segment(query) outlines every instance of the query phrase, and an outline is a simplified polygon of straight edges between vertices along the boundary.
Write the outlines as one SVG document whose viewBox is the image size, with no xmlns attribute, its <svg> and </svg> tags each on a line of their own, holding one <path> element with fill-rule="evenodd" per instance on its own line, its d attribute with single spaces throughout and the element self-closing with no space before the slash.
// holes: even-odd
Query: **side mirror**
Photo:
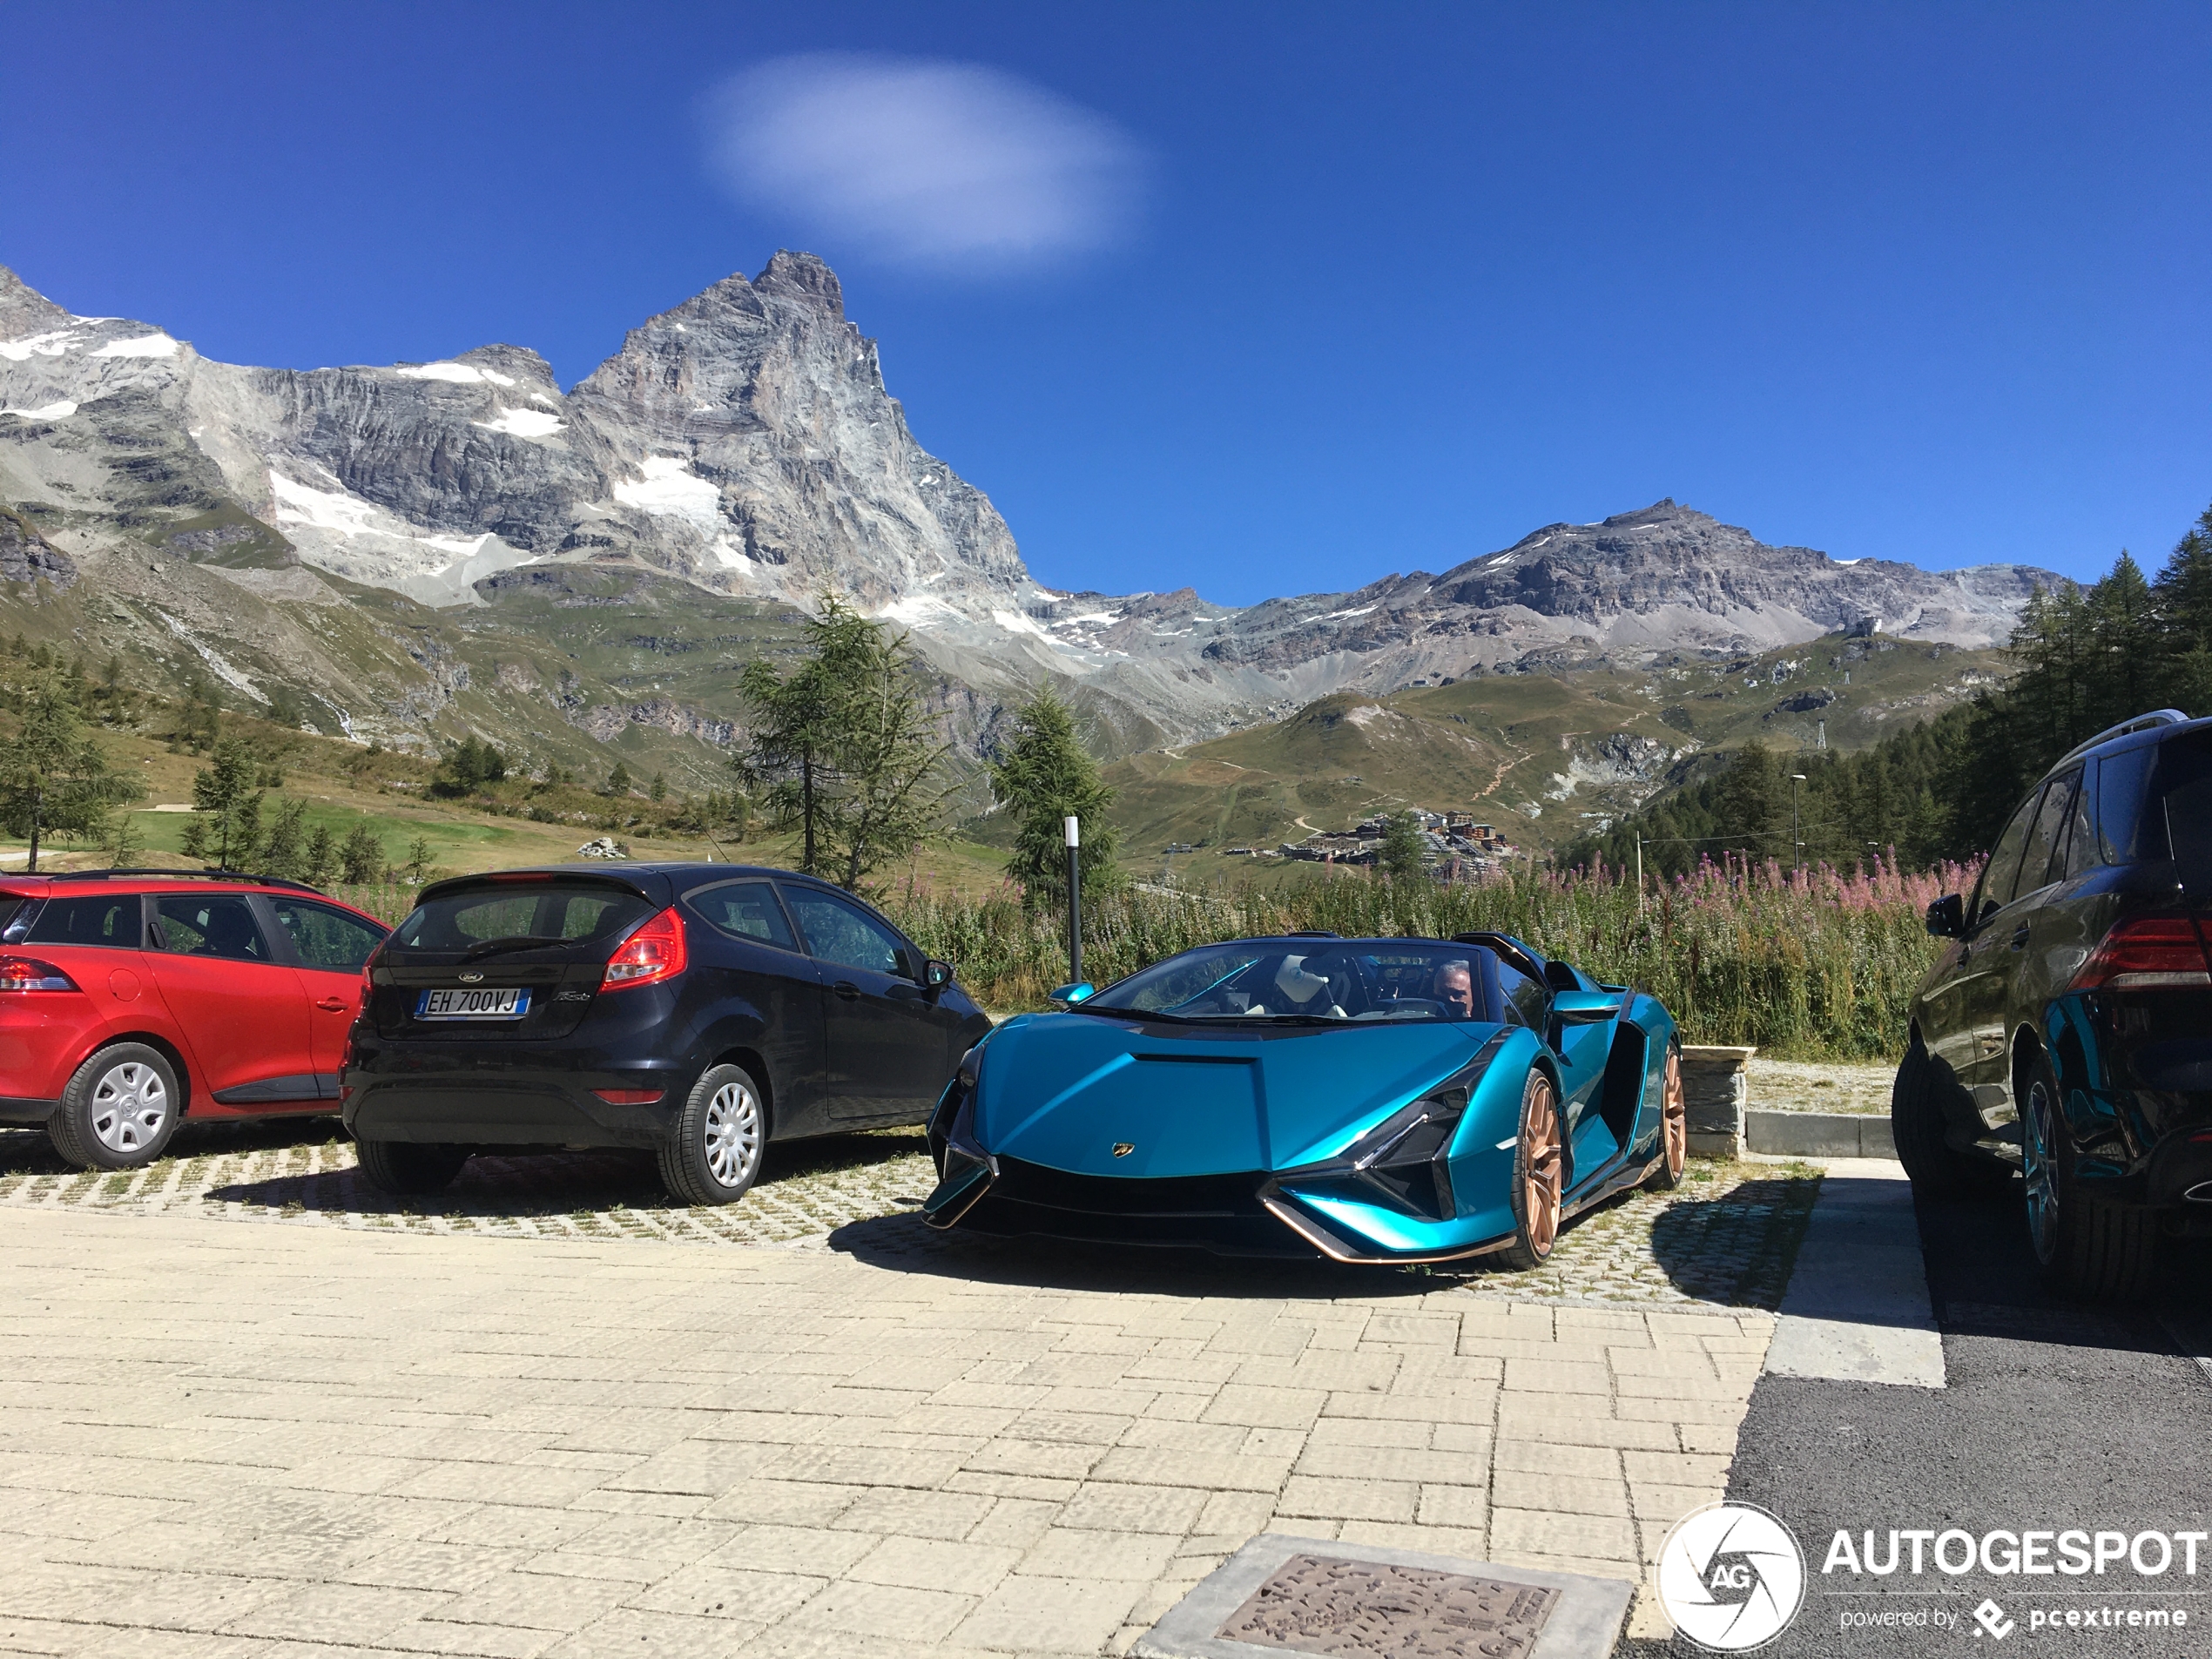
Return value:
<svg viewBox="0 0 2212 1659">
<path fill-rule="evenodd" d="M 1563 1023 L 1593 1023 L 1610 1019 L 1619 1014 L 1625 998 L 1620 994 L 1600 991 L 1566 990 L 1554 993 L 1552 1002 L 1552 1013 Z"/>
<path fill-rule="evenodd" d="M 941 988 L 952 983 L 954 976 L 954 964 L 937 959 L 929 959 L 926 964 L 921 981 L 926 988 L 934 990 Z"/>
<path fill-rule="evenodd" d="M 1964 914 L 1964 900 L 1959 894 L 1947 894 L 1930 903 L 1925 914 L 1925 929 L 1928 934 L 1938 938 L 1955 938 L 1963 936 L 1966 930 Z"/>
<path fill-rule="evenodd" d="M 1060 986 L 1049 993 L 1049 1000 L 1063 1007 L 1071 1007 L 1084 1001 L 1096 994 L 1096 987 L 1090 981 L 1082 981 Z"/>
</svg>

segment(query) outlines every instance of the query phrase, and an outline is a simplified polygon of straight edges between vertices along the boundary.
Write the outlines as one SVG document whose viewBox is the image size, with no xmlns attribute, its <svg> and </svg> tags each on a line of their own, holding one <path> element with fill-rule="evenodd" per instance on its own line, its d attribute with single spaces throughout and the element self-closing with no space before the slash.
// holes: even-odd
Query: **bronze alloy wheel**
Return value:
<svg viewBox="0 0 2212 1659">
<path fill-rule="evenodd" d="M 1514 1241 L 1499 1255 L 1502 1265 L 1519 1270 L 1533 1269 L 1549 1258 L 1555 1241 L 1562 1210 L 1564 1151 L 1556 1092 L 1547 1076 L 1533 1069 L 1525 1086 L 1521 1127 L 1515 1156 L 1513 1206 L 1517 1224 Z"/>
<path fill-rule="evenodd" d="M 1679 1047 L 1670 1043 L 1664 1062 L 1661 1097 L 1660 1156 L 1646 1184 L 1656 1190 L 1669 1190 L 1680 1184 L 1685 1167 L 1687 1150 L 1687 1114 Z"/>
</svg>

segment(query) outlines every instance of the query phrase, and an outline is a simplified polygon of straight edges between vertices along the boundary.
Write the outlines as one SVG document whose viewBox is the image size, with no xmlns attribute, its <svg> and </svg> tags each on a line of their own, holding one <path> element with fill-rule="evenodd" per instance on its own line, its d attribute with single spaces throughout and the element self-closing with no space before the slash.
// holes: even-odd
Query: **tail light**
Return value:
<svg viewBox="0 0 2212 1659">
<path fill-rule="evenodd" d="M 603 976 L 602 990 L 627 988 L 670 979 L 685 971 L 688 961 L 687 945 L 682 921 L 672 906 L 652 917 L 636 930 L 606 964 Z"/>
<path fill-rule="evenodd" d="M 79 988 L 59 967 L 46 961 L 24 956 L 0 955 L 0 992 L 73 992 Z"/>
<path fill-rule="evenodd" d="M 2212 971 L 2197 924 L 2188 917 L 2158 917 L 2127 921 L 2112 928 L 2072 980 L 2070 988 L 2077 990 L 2212 987 Z"/>
</svg>

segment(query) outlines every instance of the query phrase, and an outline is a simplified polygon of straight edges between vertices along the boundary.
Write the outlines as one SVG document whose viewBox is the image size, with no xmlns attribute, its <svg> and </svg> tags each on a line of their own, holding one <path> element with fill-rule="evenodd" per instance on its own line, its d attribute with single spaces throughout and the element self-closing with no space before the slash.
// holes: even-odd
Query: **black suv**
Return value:
<svg viewBox="0 0 2212 1659">
<path fill-rule="evenodd" d="M 2161 1236 L 2212 1232 L 2212 724 L 2168 709 L 2102 732 L 2058 761 L 2007 823 L 1970 899 L 1949 894 L 1929 907 L 1928 932 L 1952 941 L 1911 1002 L 1909 1045 L 1895 1081 L 1892 1117 L 1898 1154 L 1916 1186 L 1938 1192 L 2022 1170 L 2030 1243 L 2048 1280 L 2065 1291 L 2124 1299 L 2150 1289 Z"/>
<path fill-rule="evenodd" d="M 420 1195 L 445 1188 L 473 1150 L 623 1147 L 655 1150 L 668 1190 L 685 1203 L 732 1203 L 752 1184 L 766 1141 L 923 1121 L 988 1020 L 954 982 L 951 965 L 927 959 L 877 911 L 826 883 L 790 873 L 723 864 L 630 864 L 497 872 L 435 883 L 368 962 L 341 1082 L 343 1117 L 368 1179 L 386 1190 Z"/>
</svg>

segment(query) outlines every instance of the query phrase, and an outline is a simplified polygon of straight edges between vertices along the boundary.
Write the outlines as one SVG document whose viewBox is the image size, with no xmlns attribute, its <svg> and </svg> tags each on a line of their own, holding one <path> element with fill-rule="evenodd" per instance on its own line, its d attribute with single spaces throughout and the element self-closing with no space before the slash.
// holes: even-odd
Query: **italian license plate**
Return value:
<svg viewBox="0 0 2212 1659">
<path fill-rule="evenodd" d="M 487 1020 L 516 1020 L 525 1016 L 529 1004 L 529 991 L 525 988 L 512 988 L 492 989 L 432 989 L 421 993 L 415 1017 L 423 1020 L 482 1019 Z"/>
</svg>

